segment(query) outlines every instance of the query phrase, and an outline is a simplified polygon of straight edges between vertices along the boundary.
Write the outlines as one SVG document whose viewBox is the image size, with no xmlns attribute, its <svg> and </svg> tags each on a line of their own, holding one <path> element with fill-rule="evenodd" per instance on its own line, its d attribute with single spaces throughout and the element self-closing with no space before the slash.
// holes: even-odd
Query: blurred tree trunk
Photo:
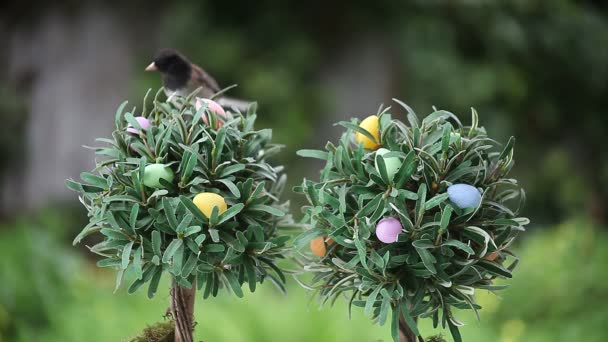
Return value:
<svg viewBox="0 0 608 342">
<path fill-rule="evenodd" d="M 81 171 L 93 169 L 94 163 L 92 151 L 83 149 L 81 145 L 96 145 L 94 138 L 109 136 L 113 126 L 113 112 L 128 94 L 135 55 L 142 44 L 153 42 L 155 30 L 146 25 L 155 18 L 140 13 L 135 17 L 124 15 L 124 6 L 97 6 L 90 3 L 82 3 L 75 11 L 66 13 L 47 7 L 33 19 L 15 25 L 8 34 L 8 72 L 12 82 L 26 98 L 29 115 L 26 127 L 24 162 L 25 169 L 9 173 L 8 179 L 0 179 L 2 183 L 0 213 L 47 206 L 54 201 L 72 199 L 63 182 L 67 178 L 78 178 Z M 146 8 L 140 9 L 143 13 L 151 9 Z"/>
<path fill-rule="evenodd" d="M 342 132 L 341 128 L 333 126 L 336 122 L 356 117 L 362 119 L 370 115 L 375 114 L 382 103 L 386 106 L 392 105 L 391 99 L 398 96 L 394 93 L 395 87 L 395 67 L 393 52 L 387 41 L 379 34 L 366 34 L 355 37 L 339 46 L 332 51 L 328 52 L 327 61 L 322 68 L 320 76 L 320 84 L 324 85 L 324 90 L 330 102 L 328 114 L 324 115 L 325 120 L 320 121 L 316 131 L 322 134 L 314 136 L 314 140 L 324 142 L 328 140 L 333 140 Z"/>
</svg>

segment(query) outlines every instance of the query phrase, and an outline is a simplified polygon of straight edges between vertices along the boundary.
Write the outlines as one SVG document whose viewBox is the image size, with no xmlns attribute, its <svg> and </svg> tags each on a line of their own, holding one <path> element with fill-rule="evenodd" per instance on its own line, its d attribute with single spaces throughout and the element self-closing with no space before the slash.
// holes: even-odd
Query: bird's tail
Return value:
<svg viewBox="0 0 608 342">
<path fill-rule="evenodd" d="M 221 98 L 215 99 L 221 106 L 236 111 L 243 113 L 246 113 L 250 106 L 254 104 L 254 102 L 222 96 Z"/>
</svg>

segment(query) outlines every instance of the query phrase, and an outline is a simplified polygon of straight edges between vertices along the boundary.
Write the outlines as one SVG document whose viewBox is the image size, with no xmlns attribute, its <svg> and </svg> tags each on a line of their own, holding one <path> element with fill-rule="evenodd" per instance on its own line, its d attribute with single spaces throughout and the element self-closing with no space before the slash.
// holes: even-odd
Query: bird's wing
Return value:
<svg viewBox="0 0 608 342">
<path fill-rule="evenodd" d="M 216 80 L 201 68 L 199 66 L 192 64 L 192 71 L 193 73 L 192 78 L 196 83 L 200 83 L 196 86 L 202 86 L 207 88 L 213 91 L 214 93 L 220 91 L 220 88 Z"/>
</svg>

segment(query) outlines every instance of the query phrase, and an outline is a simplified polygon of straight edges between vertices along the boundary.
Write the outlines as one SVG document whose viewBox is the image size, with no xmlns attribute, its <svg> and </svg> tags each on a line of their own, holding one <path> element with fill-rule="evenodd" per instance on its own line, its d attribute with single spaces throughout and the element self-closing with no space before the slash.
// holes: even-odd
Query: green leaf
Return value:
<svg viewBox="0 0 608 342">
<path fill-rule="evenodd" d="M 234 274 L 229 270 L 224 270 L 223 274 L 226 278 L 232 290 L 235 294 L 237 297 L 242 298 L 243 296 L 242 288 Z"/>
<path fill-rule="evenodd" d="M 155 255 L 160 257 L 161 255 L 161 236 L 159 231 L 155 230 L 153 230 L 151 234 L 151 238 L 153 251 Z"/>
<path fill-rule="evenodd" d="M 155 271 L 150 281 L 148 289 L 148 298 L 151 299 L 153 298 L 157 291 L 161 276 L 162 276 L 162 268 L 160 267 L 155 267 Z"/>
<path fill-rule="evenodd" d="M 458 240 L 455 240 L 451 239 L 453 240 L 448 240 L 443 243 L 442 246 L 452 246 L 457 248 L 463 251 L 468 254 L 472 255 L 475 253 L 473 249 L 468 245 Z"/>
<path fill-rule="evenodd" d="M 231 180 L 227 179 L 221 179 L 217 181 L 223 184 L 224 184 L 233 195 L 234 197 L 239 198 L 241 197 L 241 194 L 238 188 Z"/>
<path fill-rule="evenodd" d="M 350 122 L 342 121 L 336 124 L 340 125 L 357 132 L 362 134 L 368 138 L 372 141 L 378 144 L 379 143 L 376 139 L 370 132 L 359 126 Z"/>
<path fill-rule="evenodd" d="M 416 218 L 416 225 L 419 225 L 421 222 L 425 211 L 426 199 L 427 188 L 425 183 L 422 183 L 419 187 L 417 194 L 418 198 L 415 208 Z"/>
<path fill-rule="evenodd" d="M 219 216 L 217 225 L 219 225 L 227 221 L 242 211 L 245 206 L 244 204 L 240 203 L 239 203 L 232 206 Z"/>
<path fill-rule="evenodd" d="M 451 319 L 447 319 L 448 323 L 449 329 L 453 338 L 454 342 L 462 342 L 462 338 L 458 327 L 454 324 L 452 323 Z"/>
<path fill-rule="evenodd" d="M 386 167 L 384 157 L 378 154 L 376 154 L 375 158 L 375 162 L 378 168 L 381 177 L 385 184 L 390 184 L 390 181 Z"/>
<path fill-rule="evenodd" d="M 428 249 L 422 248 L 416 248 L 416 250 L 420 256 L 424 265 L 432 274 L 436 274 L 437 272 L 435 267 L 434 264 L 436 261 L 435 257 L 431 254 Z"/>
<path fill-rule="evenodd" d="M 503 159 L 508 155 L 510 154 L 513 148 L 515 142 L 515 138 L 512 136 L 508 141 L 505 147 L 498 158 L 498 160 L 502 160 Z"/>
<path fill-rule="evenodd" d="M 219 174 L 218 178 L 224 178 L 237 172 L 239 172 L 245 169 L 247 167 L 243 164 L 235 164 L 224 167 Z"/>
<path fill-rule="evenodd" d="M 390 304 L 390 296 L 387 291 L 384 287 L 381 291 L 381 292 L 383 299 L 381 304 L 380 311 L 378 319 L 378 324 L 381 326 L 385 324 L 387 319 L 389 310 L 391 309 Z"/>
<path fill-rule="evenodd" d="M 416 336 L 420 336 L 420 333 L 418 329 L 417 324 L 413 317 L 411 315 L 408 307 L 407 302 L 404 301 L 400 303 L 401 313 L 406 323 L 410 329 Z"/>
<path fill-rule="evenodd" d="M 106 179 L 97 175 L 88 172 L 84 172 L 80 174 L 80 178 L 85 182 L 89 184 L 89 185 L 96 186 L 105 190 L 109 189 L 108 184 Z"/>
<path fill-rule="evenodd" d="M 123 270 L 127 268 L 130 262 L 131 252 L 134 242 L 132 241 L 125 245 L 123 249 L 121 257 L 122 257 L 122 260 L 121 267 Z"/>
<path fill-rule="evenodd" d="M 285 215 L 285 213 L 279 209 L 270 206 L 258 204 L 259 205 L 255 205 L 248 207 L 249 210 L 254 211 L 262 211 L 270 214 L 274 216 L 281 217 Z"/>
<path fill-rule="evenodd" d="M 198 208 L 192 201 L 192 200 L 185 196 L 181 195 L 179 198 L 182 204 L 186 207 L 188 211 L 192 214 L 199 220 L 203 222 L 208 222 L 207 218 Z"/>
<path fill-rule="evenodd" d="M 329 153 L 324 151 L 308 149 L 297 150 L 296 154 L 299 156 L 307 158 L 312 158 L 324 160 L 327 160 L 329 156 Z"/>
<path fill-rule="evenodd" d="M 191 213 L 187 213 L 182 219 L 182 220 L 177 227 L 176 230 L 177 233 L 183 233 L 183 232 L 190 224 L 192 222 L 193 216 Z"/>
<path fill-rule="evenodd" d="M 181 239 L 174 239 L 169 245 L 166 249 L 163 255 L 162 259 L 163 263 L 168 263 L 177 251 L 183 244 L 183 240 Z"/>
<path fill-rule="evenodd" d="M 425 210 L 427 210 L 427 211 L 437 206 L 442 203 L 448 198 L 448 194 L 447 193 L 443 193 L 435 196 L 429 200 L 425 203 Z"/>
<path fill-rule="evenodd" d="M 439 230 L 438 235 L 440 235 L 444 232 L 445 232 L 450 222 L 450 220 L 452 212 L 452 207 L 448 205 L 444 209 L 442 213 Z"/>
<path fill-rule="evenodd" d="M 122 127 L 121 122 L 122 124 L 122 113 L 124 109 L 128 103 L 128 101 L 123 101 L 117 109 L 115 113 L 115 124 L 116 128 L 120 128 Z"/>
<path fill-rule="evenodd" d="M 214 164 L 215 165 L 219 165 L 221 162 L 221 157 L 224 146 L 226 135 L 226 126 L 222 126 L 218 132 L 215 141 L 215 145 L 212 151 L 212 156 Z"/>
<path fill-rule="evenodd" d="M 452 130 L 452 126 L 450 124 L 446 124 L 443 131 L 442 138 L 442 151 L 444 155 L 448 152 L 450 140 L 450 135 Z"/>
<path fill-rule="evenodd" d="M 370 294 L 366 300 L 366 302 L 364 310 L 364 314 L 367 316 L 371 316 L 377 297 L 382 289 L 383 289 L 382 285 L 378 285 Z"/>
<path fill-rule="evenodd" d="M 356 216 L 360 218 L 361 218 L 365 217 L 369 215 L 373 212 L 377 210 L 381 203 L 383 195 L 383 193 L 381 193 L 377 195 L 370 201 L 358 212 Z"/>
<path fill-rule="evenodd" d="M 175 210 L 169 199 L 167 197 L 163 197 L 162 199 L 162 203 L 164 210 L 165 215 L 170 226 L 173 230 L 174 231 L 176 231 L 178 227 L 178 223 L 175 214 Z"/>
<path fill-rule="evenodd" d="M 416 153 L 414 151 L 410 151 L 406 156 L 401 167 L 400 168 L 395 178 L 395 188 L 401 189 L 406 182 L 410 179 L 412 175 L 415 171 L 417 167 L 416 157 Z"/>
<path fill-rule="evenodd" d="M 137 203 L 133 205 L 133 206 L 130 213 L 129 223 L 132 230 L 135 231 L 136 227 L 136 224 L 139 211 L 139 204 Z"/>
<path fill-rule="evenodd" d="M 191 226 L 187 228 L 183 231 L 183 232 L 184 237 L 187 237 L 197 233 L 201 231 L 203 227 L 199 226 Z M 198 243 L 197 244 L 198 246 Z"/>
</svg>

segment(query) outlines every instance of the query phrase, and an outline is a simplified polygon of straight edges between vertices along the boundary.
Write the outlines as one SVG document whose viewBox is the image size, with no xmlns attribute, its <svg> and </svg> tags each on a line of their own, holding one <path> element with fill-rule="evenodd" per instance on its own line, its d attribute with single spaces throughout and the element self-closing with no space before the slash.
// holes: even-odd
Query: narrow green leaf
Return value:
<svg viewBox="0 0 608 342">
<path fill-rule="evenodd" d="M 301 157 L 310 158 L 320 159 L 323 160 L 327 160 L 329 156 L 329 153 L 324 151 L 307 149 L 297 150 L 296 154 Z"/>
<path fill-rule="evenodd" d="M 174 239 L 169 245 L 166 249 L 163 255 L 162 259 L 163 263 L 168 263 L 174 255 L 179 248 L 183 245 L 183 240 L 179 239 Z"/>
<path fill-rule="evenodd" d="M 125 269 L 129 266 L 129 262 L 131 261 L 131 250 L 133 247 L 133 241 L 132 241 L 125 245 L 125 247 L 122 251 L 122 262 L 120 267 L 124 270 Z"/>
</svg>

